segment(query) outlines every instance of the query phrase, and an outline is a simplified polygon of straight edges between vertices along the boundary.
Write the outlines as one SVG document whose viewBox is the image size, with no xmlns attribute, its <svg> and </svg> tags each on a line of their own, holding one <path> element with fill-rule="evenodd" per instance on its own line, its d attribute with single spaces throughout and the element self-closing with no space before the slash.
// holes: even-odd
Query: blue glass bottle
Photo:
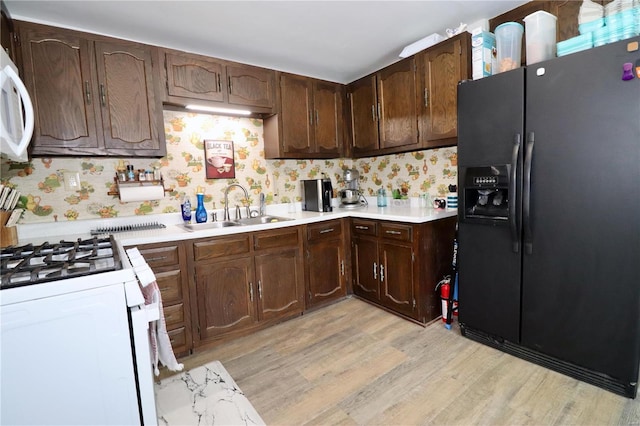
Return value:
<svg viewBox="0 0 640 426">
<path fill-rule="evenodd" d="M 200 193 L 199 193 L 195 196 L 197 196 L 197 205 L 195 214 L 196 222 L 199 223 L 203 223 L 207 221 L 207 213 L 204 206 L 204 194 Z"/>
</svg>

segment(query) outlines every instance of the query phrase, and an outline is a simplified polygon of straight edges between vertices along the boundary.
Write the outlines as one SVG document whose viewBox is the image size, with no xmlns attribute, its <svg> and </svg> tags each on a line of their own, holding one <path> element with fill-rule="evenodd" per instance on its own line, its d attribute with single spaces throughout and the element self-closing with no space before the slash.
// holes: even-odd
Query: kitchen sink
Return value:
<svg viewBox="0 0 640 426">
<path fill-rule="evenodd" d="M 212 229 L 217 229 L 229 227 L 256 225 L 294 220 L 290 218 L 270 215 L 264 215 L 266 216 L 261 216 L 249 218 L 244 218 L 232 221 L 230 220 L 211 222 L 201 223 L 191 223 L 178 225 L 191 232 Z"/>
<path fill-rule="evenodd" d="M 221 221 L 219 222 L 193 223 L 178 225 L 184 227 L 188 231 L 192 232 L 194 231 L 198 231 L 210 229 L 217 229 L 229 227 L 234 226 L 241 226 L 241 224 L 235 221 Z"/>
<path fill-rule="evenodd" d="M 241 225 L 254 225 L 271 223 L 294 220 L 290 218 L 277 216 L 268 215 L 263 216 L 259 216 L 250 218 L 244 218 L 235 221 Z"/>
</svg>

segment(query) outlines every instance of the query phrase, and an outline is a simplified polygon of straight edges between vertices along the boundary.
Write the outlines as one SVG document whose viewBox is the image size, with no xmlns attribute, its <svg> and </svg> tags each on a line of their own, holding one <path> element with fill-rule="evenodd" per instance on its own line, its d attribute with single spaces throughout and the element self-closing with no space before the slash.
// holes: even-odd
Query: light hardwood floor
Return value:
<svg viewBox="0 0 640 426">
<path fill-rule="evenodd" d="M 425 328 L 402 319 L 355 298 L 349 299 L 181 360 L 188 369 L 219 359 L 268 425 L 420 425 L 424 424 L 455 425 L 483 424 L 494 425 L 640 425 L 640 400 L 631 400 L 538 366 L 462 337 L 457 326 L 448 331 L 439 321 Z"/>
</svg>

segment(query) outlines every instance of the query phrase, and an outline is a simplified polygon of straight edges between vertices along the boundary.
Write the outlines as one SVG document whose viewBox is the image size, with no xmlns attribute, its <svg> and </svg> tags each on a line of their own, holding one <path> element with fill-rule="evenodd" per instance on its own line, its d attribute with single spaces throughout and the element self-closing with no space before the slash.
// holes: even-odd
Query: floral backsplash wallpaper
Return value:
<svg viewBox="0 0 640 426">
<path fill-rule="evenodd" d="M 233 181 L 239 183 L 249 191 L 250 205 L 257 206 L 260 192 L 265 192 L 267 204 L 299 201 L 301 197 L 299 180 L 319 178 L 324 174 L 331 179 L 335 193 L 345 186 L 342 180 L 343 169 L 355 167 L 360 173 L 360 186 L 366 195 L 373 196 L 380 187 L 385 187 L 390 194 L 392 189 L 403 189 L 412 197 L 427 192 L 433 196 L 447 194 L 449 184 L 457 183 L 457 152 L 455 147 L 360 159 L 300 160 L 265 160 L 262 120 L 258 119 L 209 115 L 178 111 L 164 111 L 164 122 L 167 144 L 167 156 L 159 159 L 121 158 L 35 158 L 29 163 L 15 163 L 2 158 L 0 166 L 2 184 L 19 190 L 22 194 L 21 203 L 26 210 L 19 223 L 50 222 L 179 212 L 181 200 L 188 195 L 195 209 L 196 191 L 203 190 L 206 210 L 224 208 L 224 188 Z M 157 200 L 122 203 L 117 196 L 107 194 L 116 190 L 114 179 L 118 164 L 132 164 L 135 169 L 152 170 L 157 167 L 163 176 L 166 191 L 163 199 Z M 204 139 L 233 141 L 235 165 L 235 179 L 206 179 Z M 65 191 L 63 175 L 65 171 L 80 172 L 80 191 Z M 235 188 L 229 194 L 229 206 L 243 205 L 244 197 L 243 192 Z"/>
</svg>

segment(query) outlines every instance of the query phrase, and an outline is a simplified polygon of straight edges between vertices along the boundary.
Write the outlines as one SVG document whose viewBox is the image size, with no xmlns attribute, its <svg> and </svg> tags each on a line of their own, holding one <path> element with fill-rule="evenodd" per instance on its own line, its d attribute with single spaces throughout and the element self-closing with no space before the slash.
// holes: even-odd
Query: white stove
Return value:
<svg viewBox="0 0 640 426">
<path fill-rule="evenodd" d="M 29 244 L 3 249 L 0 254 L 0 338 L 2 342 L 0 388 L 12 390 L 0 393 L 0 424 L 157 424 L 148 331 L 150 319 L 133 269 L 124 267 L 120 250 L 111 235 L 53 243 Z"/>
</svg>

